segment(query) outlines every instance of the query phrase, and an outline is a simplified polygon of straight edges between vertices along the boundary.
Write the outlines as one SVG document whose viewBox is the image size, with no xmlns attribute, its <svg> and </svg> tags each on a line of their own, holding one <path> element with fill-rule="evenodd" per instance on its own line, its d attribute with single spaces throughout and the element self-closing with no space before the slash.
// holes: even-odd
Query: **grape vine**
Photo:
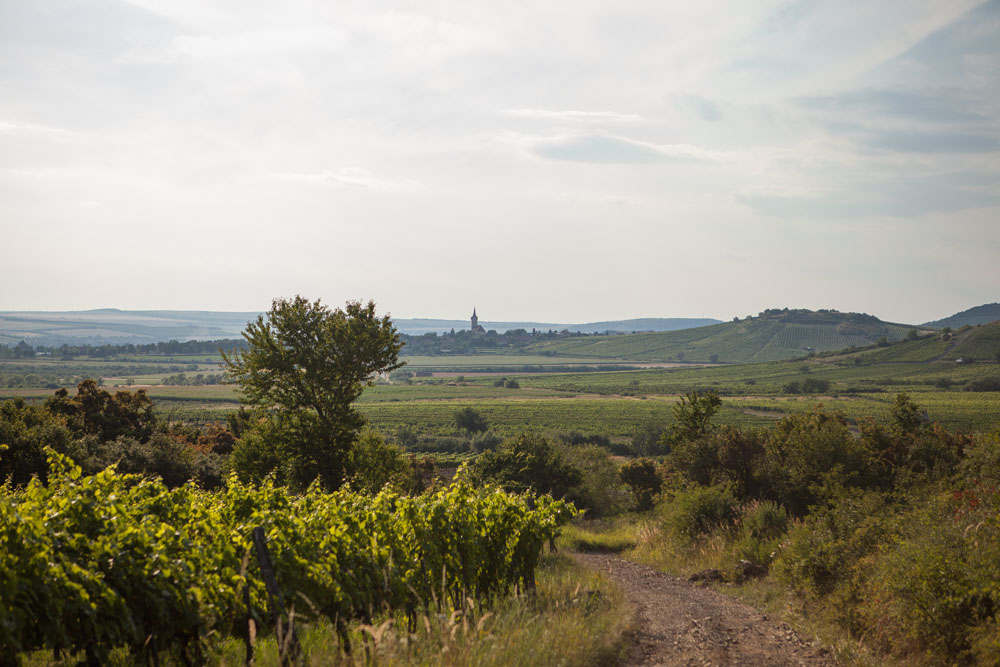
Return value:
<svg viewBox="0 0 1000 667">
<path fill-rule="evenodd" d="M 342 629 L 349 619 L 370 620 L 371 613 L 387 609 L 405 610 L 415 623 L 417 613 L 431 605 L 461 607 L 469 597 L 487 602 L 518 588 L 531 588 L 541 549 L 575 513 L 572 505 L 546 497 L 510 494 L 494 488 L 477 488 L 460 481 L 433 493 L 412 497 L 386 490 L 372 497 L 345 490 L 325 494 L 316 485 L 300 496 L 273 485 L 247 486 L 232 478 L 224 491 L 209 494 L 190 485 L 170 490 L 158 481 L 107 470 L 88 478 L 66 458 L 52 453 L 48 485 L 34 481 L 22 489 L 0 486 L 0 656 L 0 663 L 16 664 L 18 654 L 39 649 L 83 654 L 89 662 L 104 662 L 112 648 L 125 646 L 138 656 L 153 651 L 172 652 L 186 661 L 203 662 L 206 650 L 221 637 L 238 635 L 250 611 L 259 621 L 268 618 L 266 592 L 252 548 L 251 531 L 263 527 L 280 588 L 300 620 L 326 618 Z M 249 590 L 250 610 L 243 601 L 244 586 Z"/>
</svg>

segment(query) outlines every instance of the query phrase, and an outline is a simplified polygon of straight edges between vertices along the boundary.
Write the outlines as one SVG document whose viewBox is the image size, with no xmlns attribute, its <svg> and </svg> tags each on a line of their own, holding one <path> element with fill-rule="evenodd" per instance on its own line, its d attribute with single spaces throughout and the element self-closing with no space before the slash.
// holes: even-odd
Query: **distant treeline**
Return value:
<svg viewBox="0 0 1000 667">
<path fill-rule="evenodd" d="M 547 331 L 516 329 L 501 333 L 492 330 L 477 333 L 466 329 L 439 335 L 433 332 L 422 335 L 398 334 L 404 345 L 402 353 L 406 355 L 430 355 L 465 354 L 485 350 L 500 350 L 521 349 L 534 342 L 592 335 L 604 335 L 552 330 Z M 215 354 L 221 349 L 227 352 L 248 347 L 244 339 L 219 339 L 210 341 L 196 340 L 181 342 L 175 340 L 145 344 L 128 344 L 77 345 L 63 344 L 58 346 L 32 345 L 22 341 L 13 346 L 0 345 L 0 359 L 21 358 L 30 358 L 41 354 L 68 359 L 77 357 L 106 358 L 132 354 L 149 355 Z"/>
<path fill-rule="evenodd" d="M 195 340 L 183 342 L 175 340 L 147 344 L 89 345 L 32 346 L 23 340 L 14 346 L 0 346 L 0 359 L 21 358 L 31 358 L 41 354 L 66 359 L 77 357 L 106 358 L 132 354 L 151 355 L 215 354 L 221 349 L 227 352 L 248 347 L 244 339 L 220 339 L 208 341 Z"/>
<path fill-rule="evenodd" d="M 474 332 L 470 330 L 453 330 L 449 333 L 439 335 L 435 332 L 419 335 L 399 334 L 404 345 L 402 355 L 445 355 L 450 354 L 461 355 L 483 350 L 519 350 L 533 343 L 550 340 L 601 334 L 589 334 L 577 332 L 547 330 L 549 331 L 513 329 L 500 334 L 494 330 L 483 332 Z"/>
</svg>

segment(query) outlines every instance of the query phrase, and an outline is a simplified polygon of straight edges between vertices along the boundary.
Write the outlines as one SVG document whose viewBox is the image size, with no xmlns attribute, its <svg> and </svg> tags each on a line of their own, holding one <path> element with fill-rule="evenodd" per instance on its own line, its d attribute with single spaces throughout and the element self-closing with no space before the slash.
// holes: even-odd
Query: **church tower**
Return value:
<svg viewBox="0 0 1000 667">
<path fill-rule="evenodd" d="M 478 324 L 478 318 L 475 308 L 471 318 L 471 326 L 470 330 L 475 333 L 485 333 L 484 328 Z"/>
</svg>

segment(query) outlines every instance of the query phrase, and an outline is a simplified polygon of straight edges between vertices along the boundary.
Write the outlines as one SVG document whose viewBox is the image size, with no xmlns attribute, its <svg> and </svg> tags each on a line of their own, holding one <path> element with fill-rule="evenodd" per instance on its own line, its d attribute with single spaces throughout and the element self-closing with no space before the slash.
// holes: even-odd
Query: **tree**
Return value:
<svg viewBox="0 0 1000 667">
<path fill-rule="evenodd" d="M 298 296 L 291 299 L 275 299 L 269 312 L 248 325 L 243 334 L 249 349 L 222 355 L 229 374 L 240 386 L 244 400 L 267 411 L 237 445 L 234 455 L 240 464 L 236 469 L 246 474 L 257 464 L 278 468 L 279 481 L 303 488 L 319 476 L 327 488 L 337 488 L 351 471 L 350 451 L 365 421 L 352 405 L 375 375 L 401 368 L 397 358 L 402 345 L 389 317 L 376 317 L 374 303 L 347 302 L 345 309 L 332 309 Z"/>
<path fill-rule="evenodd" d="M 33 476 L 38 475 L 43 481 L 47 478 L 48 468 L 45 448 L 50 447 L 59 453 L 70 454 L 72 435 L 62 418 L 41 407 L 26 405 L 21 398 L 0 402 L 0 484 L 10 481 L 15 487 L 27 484 Z"/>
<path fill-rule="evenodd" d="M 488 429 L 488 424 L 485 418 L 477 411 L 471 407 L 467 407 L 456 411 L 454 419 L 457 427 L 468 432 L 470 435 L 476 433 L 483 432 Z"/>
<path fill-rule="evenodd" d="M 673 407 L 675 422 L 670 426 L 669 433 L 664 436 L 668 443 L 696 440 L 708 434 L 712 427 L 710 422 L 712 418 L 721 408 L 721 400 L 716 392 L 708 391 L 700 394 L 696 390 L 680 397 L 680 402 Z"/>
<path fill-rule="evenodd" d="M 76 396 L 71 397 L 65 388 L 58 389 L 46 402 L 45 406 L 51 413 L 66 417 L 68 427 L 78 435 L 95 435 L 102 443 L 123 436 L 141 441 L 148 440 L 158 423 L 151 400 L 143 389 L 134 392 L 120 391 L 113 394 L 99 388 L 99 382 L 88 378 L 78 384 Z"/>
<path fill-rule="evenodd" d="M 630 487 L 638 510 L 645 511 L 652 509 L 655 497 L 660 491 L 662 487 L 662 479 L 658 473 L 655 461 L 649 458 L 641 458 L 623 464 L 618 471 L 618 476 L 621 481 Z"/>
</svg>

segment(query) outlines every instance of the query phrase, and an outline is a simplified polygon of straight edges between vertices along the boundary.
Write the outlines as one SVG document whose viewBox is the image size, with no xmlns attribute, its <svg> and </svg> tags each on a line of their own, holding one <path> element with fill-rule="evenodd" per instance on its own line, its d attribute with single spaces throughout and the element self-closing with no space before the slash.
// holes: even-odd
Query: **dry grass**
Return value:
<svg viewBox="0 0 1000 667">
<path fill-rule="evenodd" d="M 633 611 L 613 584 L 600 575 L 585 569 L 564 556 L 545 556 L 538 575 L 538 586 L 535 595 L 514 597 L 500 601 L 491 608 L 482 608 L 471 601 L 465 609 L 447 613 L 429 613 L 420 617 L 412 632 L 407 628 L 405 617 L 399 614 L 383 616 L 371 625 L 355 625 L 350 632 L 353 654 L 345 654 L 331 625 L 317 624 L 302 629 L 300 639 L 305 665 L 443 665 L 447 666 L 602 665 L 615 662 L 624 647 L 624 636 L 633 618 Z M 215 658 L 214 664 L 232 666 L 245 664 L 243 643 L 229 639 Z M 279 664 L 276 643 L 268 637 L 258 643 L 255 663 L 261 667 Z"/>
<path fill-rule="evenodd" d="M 635 548 L 638 544 L 638 524 L 620 519 L 612 520 L 580 521 L 563 527 L 557 542 L 560 547 L 584 553 L 621 553 Z"/>
</svg>

